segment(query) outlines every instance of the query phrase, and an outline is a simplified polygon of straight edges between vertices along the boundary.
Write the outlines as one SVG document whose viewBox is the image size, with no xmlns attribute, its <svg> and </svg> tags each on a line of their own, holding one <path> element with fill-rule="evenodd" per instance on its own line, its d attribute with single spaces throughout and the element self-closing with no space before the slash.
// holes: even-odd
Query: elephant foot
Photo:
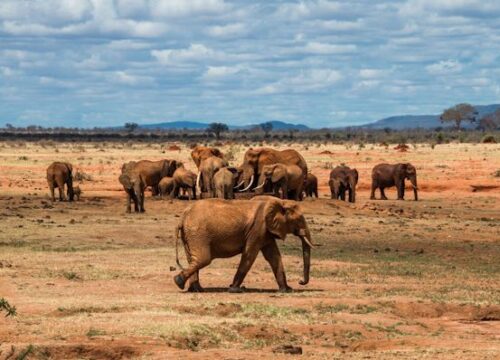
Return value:
<svg viewBox="0 0 500 360">
<path fill-rule="evenodd" d="M 403 201 L 405 199 L 403 198 L 398 198 L 397 200 Z"/>
<path fill-rule="evenodd" d="M 284 287 L 280 287 L 278 291 L 281 293 L 289 293 L 293 292 L 293 289 L 288 285 Z"/>
<path fill-rule="evenodd" d="M 187 291 L 189 292 L 193 292 L 197 293 L 204 292 L 204 290 L 201 286 L 199 282 L 193 282 L 195 283 L 191 283 Z"/>
<path fill-rule="evenodd" d="M 384 197 L 381 198 L 381 200 L 388 200 L 388 198 L 384 196 Z"/>
<path fill-rule="evenodd" d="M 174 279 L 175 284 L 182 290 L 184 289 L 185 285 L 185 281 L 184 277 L 180 274 L 179 274 L 175 276 Z"/>
<path fill-rule="evenodd" d="M 242 293 L 244 292 L 244 288 L 243 287 L 235 286 L 230 286 L 228 290 L 229 293 Z"/>
<path fill-rule="evenodd" d="M 371 195 L 370 200 L 376 200 L 376 199 L 373 195 L 372 197 Z"/>
</svg>

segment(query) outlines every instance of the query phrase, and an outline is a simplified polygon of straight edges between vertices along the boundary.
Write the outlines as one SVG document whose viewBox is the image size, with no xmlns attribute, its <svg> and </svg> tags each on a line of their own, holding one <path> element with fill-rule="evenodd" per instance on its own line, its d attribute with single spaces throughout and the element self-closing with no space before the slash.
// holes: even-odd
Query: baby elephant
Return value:
<svg viewBox="0 0 500 360">
<path fill-rule="evenodd" d="M 304 190 L 306 197 L 313 197 L 313 194 L 317 199 L 318 197 L 318 180 L 316 176 L 311 173 L 308 173 L 306 179 L 304 186 Z"/>
<path fill-rule="evenodd" d="M 189 265 L 173 278 L 179 289 L 184 289 L 186 281 L 190 281 L 188 292 L 199 292 L 203 290 L 199 282 L 199 270 L 209 265 L 214 258 L 228 258 L 241 254 L 240 264 L 228 292 L 242 292 L 241 285 L 260 251 L 273 270 L 280 291 L 287 292 L 292 290 L 287 283 L 280 252 L 276 242 L 280 239 L 284 240 L 289 233 L 301 238 L 303 254 L 303 272 L 304 278 L 299 283 L 305 286 L 309 281 L 311 241 L 311 235 L 303 213 L 295 202 L 282 200 L 268 196 L 258 196 L 250 200 L 243 201 L 239 200 L 229 201 L 218 199 L 206 199 L 195 203 L 185 211 L 180 223 L 177 228 L 177 243 L 180 236 L 184 247 Z M 176 258 L 178 266 L 182 268 L 179 261 L 176 242 Z"/>
<path fill-rule="evenodd" d="M 269 182 L 273 185 L 275 196 L 280 197 L 279 192 L 281 189 L 281 198 L 284 199 L 302 200 L 302 195 L 304 183 L 304 175 L 302 169 L 296 165 L 287 165 L 279 163 L 277 164 L 267 165 L 262 168 L 262 183 L 253 190 L 263 188 L 267 180 Z"/>
<path fill-rule="evenodd" d="M 75 197 L 76 197 L 77 201 L 80 201 L 80 199 L 82 192 L 79 186 L 77 186 L 73 188 L 73 192 Z"/>
<path fill-rule="evenodd" d="M 224 167 L 216 172 L 213 178 L 213 182 L 215 187 L 216 193 L 216 197 L 224 199 L 233 199 L 235 198 L 233 189 L 235 180 L 237 176 L 237 169 Z"/>
<path fill-rule="evenodd" d="M 160 181 L 158 186 L 159 188 L 159 196 L 164 197 L 171 194 L 171 193 L 174 188 L 174 181 L 173 177 L 163 177 Z"/>
<path fill-rule="evenodd" d="M 173 188 L 171 193 L 171 197 L 178 198 L 180 189 L 187 189 L 188 191 L 189 200 L 196 199 L 196 178 L 197 178 L 196 174 L 191 171 L 186 169 L 184 165 L 180 165 L 174 173 L 173 176 Z"/>
</svg>

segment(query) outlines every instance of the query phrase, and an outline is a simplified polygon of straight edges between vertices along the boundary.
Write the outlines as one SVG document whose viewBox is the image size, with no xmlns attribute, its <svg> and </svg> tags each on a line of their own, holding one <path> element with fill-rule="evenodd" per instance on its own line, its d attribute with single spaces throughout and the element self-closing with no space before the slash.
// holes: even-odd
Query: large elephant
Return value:
<svg viewBox="0 0 500 360">
<path fill-rule="evenodd" d="M 372 171 L 372 182 L 370 199 L 375 199 L 375 190 L 379 187 L 381 194 L 381 199 L 387 200 L 384 191 L 385 188 L 395 186 L 397 187 L 398 196 L 398 200 L 404 200 L 405 186 L 405 179 L 409 179 L 412 185 L 414 192 L 414 198 L 416 202 L 418 198 L 417 176 L 415 167 L 409 163 L 387 164 L 379 164 L 374 167 Z"/>
<path fill-rule="evenodd" d="M 136 212 L 144 212 L 144 189 L 149 186 L 153 189 L 153 194 L 155 195 L 159 194 L 159 184 L 162 178 L 168 176 L 172 177 L 175 171 L 178 167 L 180 163 L 175 160 L 164 159 L 164 160 L 155 161 L 143 160 L 137 162 L 133 161 L 123 164 L 122 168 L 122 172 L 119 178 L 120 183 L 123 185 L 127 193 L 127 212 L 131 212 L 131 205 L 130 201 L 133 200 L 134 202 Z"/>
<path fill-rule="evenodd" d="M 178 198 L 180 189 L 186 189 L 188 193 L 189 200 L 196 199 L 196 174 L 191 171 L 187 169 L 181 164 L 174 173 L 173 176 L 173 188 L 171 193 L 171 197 Z"/>
<path fill-rule="evenodd" d="M 330 174 L 329 184 L 331 192 L 331 199 L 339 199 L 345 201 L 346 199 L 345 193 L 348 191 L 348 201 L 352 203 L 356 202 L 356 188 L 358 181 L 359 175 L 357 169 L 352 169 L 347 166 L 341 165 L 333 169 Z"/>
<path fill-rule="evenodd" d="M 209 197 L 216 197 L 215 190 L 216 190 L 213 182 L 214 174 L 221 169 L 228 166 L 228 163 L 225 159 L 214 156 L 210 156 L 202 161 L 199 167 L 199 171 L 197 179 L 197 186 L 200 192 L 200 198 L 202 198 L 202 194 L 205 190 L 207 192 Z"/>
<path fill-rule="evenodd" d="M 232 283 L 229 288 L 229 292 L 242 292 L 241 286 L 247 273 L 250 269 L 260 251 L 271 266 L 280 291 L 292 291 L 287 283 L 280 252 L 276 243 L 277 239 L 285 239 L 287 234 L 293 234 L 301 238 L 303 253 L 303 272 L 304 278 L 299 283 L 304 286 L 309 282 L 311 242 L 311 234 L 301 210 L 295 202 L 267 196 L 259 196 L 249 201 L 238 200 L 230 201 L 218 199 L 208 199 L 197 202 L 185 211 L 177 230 L 177 238 L 181 237 L 189 265 L 173 278 L 179 288 L 184 289 L 185 283 L 189 279 L 189 291 L 203 291 L 199 281 L 199 270 L 209 265 L 214 258 L 227 258 L 242 254 L 239 266 Z M 176 250 L 177 263 L 180 267 L 178 255 Z M 211 217 L 207 214 L 218 214 Z"/>
<path fill-rule="evenodd" d="M 240 175 L 238 182 L 237 188 L 244 188 L 239 191 L 246 191 L 262 183 L 262 168 L 266 165 L 270 165 L 280 163 L 287 165 L 296 165 L 302 169 L 303 179 L 305 180 L 307 173 L 307 164 L 303 156 L 293 149 L 287 149 L 281 151 L 269 148 L 261 148 L 255 149 L 251 148 L 245 152 L 243 163 L 239 169 Z M 266 191 L 271 191 L 271 186 L 266 186 L 259 192 Z"/>
<path fill-rule="evenodd" d="M 288 199 L 299 200 L 302 196 L 304 182 L 304 178 L 302 170 L 298 165 L 287 165 L 279 163 L 277 164 L 267 165 L 263 166 L 262 170 L 261 183 L 253 190 L 257 190 L 264 187 L 266 183 L 271 183 L 275 196 L 280 197 L 280 189 L 281 191 L 281 199 Z"/>
<path fill-rule="evenodd" d="M 213 178 L 214 185 L 216 192 L 216 197 L 224 199 L 234 199 L 234 191 L 233 186 L 234 188 L 235 179 L 237 175 L 236 169 L 232 168 L 225 167 L 217 171 Z"/>
<path fill-rule="evenodd" d="M 314 195 L 317 199 L 318 197 L 318 181 L 317 177 L 313 174 L 312 173 L 308 173 L 306 179 L 306 181 L 304 185 L 304 192 L 306 197 L 311 197 L 311 199 Z"/>
<path fill-rule="evenodd" d="M 197 167 L 199 169 L 202 161 L 212 156 L 218 157 L 222 159 L 224 158 L 223 154 L 219 149 L 215 148 L 198 145 L 193 150 L 192 149 L 191 156 Z"/>
<path fill-rule="evenodd" d="M 64 191 L 65 184 L 67 187 L 67 191 L 70 202 L 74 200 L 73 178 L 72 176 L 73 168 L 71 164 L 66 162 L 53 162 L 47 169 L 47 180 L 51 195 L 52 201 L 55 201 L 54 189 L 57 188 L 59 189 L 59 200 L 62 201 L 66 199 Z"/>
</svg>

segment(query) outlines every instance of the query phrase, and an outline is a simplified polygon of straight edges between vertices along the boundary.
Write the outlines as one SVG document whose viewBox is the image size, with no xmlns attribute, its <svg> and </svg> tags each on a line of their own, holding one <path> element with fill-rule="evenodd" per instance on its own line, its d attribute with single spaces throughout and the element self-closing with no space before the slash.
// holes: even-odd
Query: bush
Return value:
<svg viewBox="0 0 500 360">
<path fill-rule="evenodd" d="M 91 175 L 83 172 L 84 171 L 77 170 L 73 176 L 73 179 L 80 182 L 85 180 L 88 181 L 93 181 L 93 179 Z"/>
<path fill-rule="evenodd" d="M 481 139 L 481 143 L 497 143 L 495 136 L 490 134 L 491 135 L 486 135 Z"/>
<path fill-rule="evenodd" d="M 15 316 L 17 315 L 16 308 L 8 303 L 8 301 L 3 298 L 0 298 L 0 311 L 6 311 L 6 317 L 11 316 Z"/>
</svg>

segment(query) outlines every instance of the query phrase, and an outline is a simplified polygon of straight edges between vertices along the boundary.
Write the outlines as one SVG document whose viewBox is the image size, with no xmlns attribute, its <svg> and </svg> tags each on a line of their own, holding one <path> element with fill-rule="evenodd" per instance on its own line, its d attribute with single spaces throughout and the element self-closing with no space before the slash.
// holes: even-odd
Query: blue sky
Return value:
<svg viewBox="0 0 500 360">
<path fill-rule="evenodd" d="M 132 121 L 140 123 L 181 120 L 243 124 L 275 119 L 317 127 L 361 124 L 391 115 L 438 113 L 445 107 L 460 102 L 483 104 L 500 102 L 500 0 L 416 0 L 398 1 L 352 0 L 346 1 L 112 0 L 0 0 L 0 126 L 9 123 L 19 126 L 34 124 L 49 126 L 110 126 Z"/>
</svg>

